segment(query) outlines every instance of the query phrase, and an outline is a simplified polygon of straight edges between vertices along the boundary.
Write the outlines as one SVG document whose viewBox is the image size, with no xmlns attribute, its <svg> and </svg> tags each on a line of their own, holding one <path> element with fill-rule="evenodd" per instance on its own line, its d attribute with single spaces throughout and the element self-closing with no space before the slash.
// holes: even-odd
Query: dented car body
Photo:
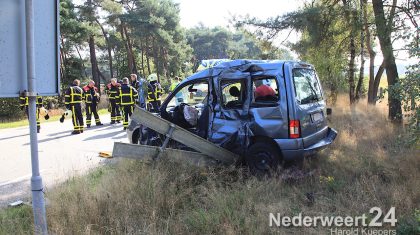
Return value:
<svg viewBox="0 0 420 235">
<path fill-rule="evenodd" d="M 239 162 L 246 162 L 252 169 L 263 170 L 274 168 L 283 161 L 300 160 L 330 145 L 335 139 L 337 132 L 328 126 L 326 116 L 326 105 L 320 82 L 313 67 L 309 64 L 303 62 L 275 60 L 271 61 L 247 60 L 234 60 L 220 63 L 214 67 L 203 70 L 183 80 L 165 100 L 162 104 L 160 111 L 157 115 L 211 142 L 240 156 Z M 139 124 L 133 119 L 130 123 L 127 133 L 130 143 L 152 145 L 151 139 L 156 139 L 160 135 L 153 135 L 149 129 Z M 184 106 L 194 107 L 198 112 L 197 120 L 191 124 L 182 117 Z"/>
</svg>

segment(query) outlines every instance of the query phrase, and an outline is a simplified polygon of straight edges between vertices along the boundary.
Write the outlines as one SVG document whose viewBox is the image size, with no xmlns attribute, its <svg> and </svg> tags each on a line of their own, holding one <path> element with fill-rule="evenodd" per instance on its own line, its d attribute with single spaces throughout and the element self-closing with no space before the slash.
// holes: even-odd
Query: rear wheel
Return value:
<svg viewBox="0 0 420 235">
<path fill-rule="evenodd" d="M 280 160 L 281 158 L 278 149 L 274 146 L 267 143 L 259 142 L 254 144 L 248 149 L 248 153 L 245 158 L 246 163 L 250 170 L 252 174 L 259 175 L 268 175 L 272 172 L 277 170 L 281 162 Z"/>
</svg>

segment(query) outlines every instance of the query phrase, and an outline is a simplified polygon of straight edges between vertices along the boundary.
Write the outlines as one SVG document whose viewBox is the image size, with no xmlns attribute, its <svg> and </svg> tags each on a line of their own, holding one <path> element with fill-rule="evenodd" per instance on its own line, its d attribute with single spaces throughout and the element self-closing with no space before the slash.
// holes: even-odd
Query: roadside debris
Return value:
<svg viewBox="0 0 420 235">
<path fill-rule="evenodd" d="M 112 153 L 110 152 L 99 152 L 99 157 L 106 158 L 112 158 Z"/>
<path fill-rule="evenodd" d="M 18 207 L 24 205 L 24 202 L 22 200 L 18 200 L 14 202 L 8 204 L 9 207 Z"/>
</svg>

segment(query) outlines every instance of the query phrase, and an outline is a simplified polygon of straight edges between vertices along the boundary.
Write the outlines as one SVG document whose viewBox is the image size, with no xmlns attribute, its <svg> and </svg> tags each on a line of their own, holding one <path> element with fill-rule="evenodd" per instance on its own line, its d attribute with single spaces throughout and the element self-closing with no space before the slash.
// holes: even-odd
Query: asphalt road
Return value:
<svg viewBox="0 0 420 235">
<path fill-rule="evenodd" d="M 84 133 L 77 135 L 71 135 L 72 127 L 71 119 L 67 119 L 62 123 L 58 122 L 41 123 L 41 132 L 38 136 L 39 156 L 40 172 L 43 179 L 44 187 L 47 189 L 73 176 L 82 174 L 92 168 L 105 163 L 110 160 L 98 157 L 99 151 L 112 151 L 114 142 L 128 142 L 125 131 L 123 131 L 122 124 L 110 125 L 110 119 L 109 115 L 104 115 L 100 117 L 104 125 L 98 127 L 94 125 L 90 129 L 85 129 Z M 29 127 L 20 127 L 0 130 L 0 207 L 4 207 L 9 203 L 18 200 L 29 201 L 31 195 L 30 188 L 31 166 L 30 146 Z"/>
</svg>

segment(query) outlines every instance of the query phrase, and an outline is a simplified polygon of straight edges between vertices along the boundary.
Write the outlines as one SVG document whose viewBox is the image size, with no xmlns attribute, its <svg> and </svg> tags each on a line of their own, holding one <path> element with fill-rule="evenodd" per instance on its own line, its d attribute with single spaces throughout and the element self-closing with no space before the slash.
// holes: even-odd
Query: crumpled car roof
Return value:
<svg viewBox="0 0 420 235">
<path fill-rule="evenodd" d="M 227 70 L 231 70 L 232 71 L 237 70 L 245 72 L 251 70 L 256 71 L 282 69 L 283 64 L 287 62 L 294 63 L 304 63 L 299 61 L 269 60 L 256 60 L 238 59 L 236 60 L 227 61 L 219 64 L 212 68 L 209 68 L 196 73 L 184 79 L 182 83 L 189 82 L 195 80 L 207 78 L 219 75 L 223 72 Z"/>
</svg>

